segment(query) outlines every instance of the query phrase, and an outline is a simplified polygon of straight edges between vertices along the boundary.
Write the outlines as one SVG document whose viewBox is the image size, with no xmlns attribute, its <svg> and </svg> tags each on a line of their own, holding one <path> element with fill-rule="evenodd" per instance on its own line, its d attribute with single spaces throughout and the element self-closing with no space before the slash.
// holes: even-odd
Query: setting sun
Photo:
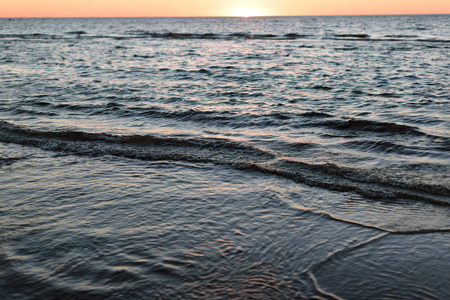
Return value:
<svg viewBox="0 0 450 300">
<path fill-rule="evenodd" d="M 230 16 L 239 17 L 251 17 L 260 16 L 264 15 L 262 11 L 256 8 L 247 6 L 248 7 L 240 7 L 235 9 L 231 11 Z"/>
</svg>

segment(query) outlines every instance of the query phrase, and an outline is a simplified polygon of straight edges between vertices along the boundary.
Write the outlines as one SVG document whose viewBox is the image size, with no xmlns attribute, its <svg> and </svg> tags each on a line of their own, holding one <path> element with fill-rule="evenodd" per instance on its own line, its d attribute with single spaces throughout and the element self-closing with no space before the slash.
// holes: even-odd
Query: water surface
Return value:
<svg viewBox="0 0 450 300">
<path fill-rule="evenodd" d="M 449 15 L 432 16 L 381 16 L 357 17 L 65 19 L 0 19 L 0 289 L 3 297 L 15 299 L 52 298 L 56 299 L 241 298 L 370 298 L 445 299 L 450 296 L 448 271 L 450 218 L 449 50 L 450 44 Z"/>
</svg>

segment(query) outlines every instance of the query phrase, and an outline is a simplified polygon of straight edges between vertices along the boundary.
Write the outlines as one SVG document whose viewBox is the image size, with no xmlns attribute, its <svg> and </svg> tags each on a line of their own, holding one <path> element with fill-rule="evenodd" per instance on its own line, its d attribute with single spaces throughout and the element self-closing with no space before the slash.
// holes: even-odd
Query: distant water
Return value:
<svg viewBox="0 0 450 300">
<path fill-rule="evenodd" d="M 0 19 L 0 298 L 5 299 L 254 299 L 268 298 L 283 299 L 450 299 L 450 263 L 450 15 L 421 16 L 218 18 L 17 19 Z"/>
</svg>

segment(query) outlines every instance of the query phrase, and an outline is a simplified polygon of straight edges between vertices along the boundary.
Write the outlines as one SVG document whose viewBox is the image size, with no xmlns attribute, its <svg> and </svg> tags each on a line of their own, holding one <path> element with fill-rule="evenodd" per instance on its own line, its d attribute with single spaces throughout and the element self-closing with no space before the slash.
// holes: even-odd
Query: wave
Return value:
<svg viewBox="0 0 450 300">
<path fill-rule="evenodd" d="M 288 128 L 292 130 L 301 130 L 309 128 L 321 128 L 325 135 L 329 134 L 333 135 L 337 133 L 349 136 L 356 136 L 362 133 L 366 134 L 366 139 L 375 139 L 380 137 L 399 136 L 417 139 L 426 139 L 431 147 L 421 148 L 417 146 L 405 148 L 396 144 L 382 146 L 382 144 L 358 145 L 357 149 L 366 146 L 370 149 L 383 149 L 389 153 L 395 149 L 399 150 L 398 154 L 412 155 L 416 154 L 422 156 L 430 151 L 447 152 L 450 146 L 450 139 L 445 136 L 432 135 L 423 131 L 418 127 L 399 123 L 385 122 L 363 119 L 353 119 L 341 118 L 325 112 L 317 111 L 291 112 L 282 110 L 263 113 L 254 113 L 229 110 L 216 110 L 191 108 L 183 110 L 173 110 L 157 106 L 132 106 L 114 102 L 100 104 L 70 103 L 50 103 L 39 98 L 35 101 L 29 101 L 25 103 L 29 107 L 20 105 L 16 107 L 10 107 L 5 109 L 15 115 L 44 116 L 59 116 L 66 112 L 81 112 L 90 116 L 101 115 L 111 115 L 121 118 L 134 118 L 175 120 L 182 122 L 189 122 L 211 126 L 223 126 L 235 129 L 244 128 L 272 129 L 281 128 Z M 440 120 L 429 119 L 414 122 L 420 125 L 436 123 Z M 170 103 L 183 101 L 183 98 L 174 97 L 160 100 Z M 249 94 L 242 93 L 240 97 L 254 98 L 261 96 L 257 93 Z M 405 120 L 410 124 L 416 120 Z M 223 94 L 232 97 L 233 93 Z M 431 154 L 435 156 L 436 152 Z"/>
<path fill-rule="evenodd" d="M 362 140 L 358 141 L 352 141 L 343 143 L 342 145 L 349 148 L 356 149 L 366 152 L 377 152 L 385 154 L 405 155 L 414 156 L 420 156 L 425 151 L 429 152 L 430 149 L 422 149 L 418 147 L 410 147 L 388 141 L 370 140 Z M 432 150 L 436 150 L 440 151 L 441 149 L 431 149 Z"/>
<path fill-rule="evenodd" d="M 332 129 L 350 131 L 361 131 L 377 133 L 396 134 L 422 136 L 426 134 L 421 131 L 415 127 L 394 123 L 384 122 L 380 122 L 368 120 L 350 119 L 346 120 L 329 120 L 316 125 L 328 127 Z"/>
<path fill-rule="evenodd" d="M 21 105 L 4 108 L 15 115 L 62 117 L 67 113 L 80 113 L 91 116 L 111 116 L 122 119 L 159 120 L 169 120 L 182 124 L 186 123 L 204 126 L 223 127 L 234 129 L 259 129 L 301 131 L 312 129 L 321 131 L 323 137 L 345 137 L 350 140 L 339 145 L 344 148 L 363 152 L 393 154 L 407 156 L 411 158 L 426 157 L 438 159 L 447 159 L 450 146 L 450 140 L 447 136 L 435 135 L 422 131 L 421 126 L 431 124 L 438 124 L 440 120 L 430 119 L 404 119 L 407 124 L 371 120 L 360 118 L 340 118 L 329 113 L 321 111 L 287 111 L 282 109 L 261 113 L 256 113 L 226 109 L 222 110 L 192 108 L 182 109 L 171 109 L 157 105 L 141 106 L 135 106 L 113 101 L 102 103 L 77 103 L 73 102 L 61 103 L 54 103 L 43 100 L 41 95 L 37 95 L 37 99 L 25 102 Z M 164 103 L 173 103 L 184 102 L 183 98 L 172 97 L 159 100 Z M 238 97 L 259 98 L 259 94 L 242 94 Z M 232 92 L 221 95 L 234 96 Z M 421 127 L 412 126 L 416 124 Z"/>
<path fill-rule="evenodd" d="M 381 42 L 402 42 L 406 41 L 413 42 L 441 43 L 450 43 L 450 40 L 446 39 L 436 38 L 425 38 L 415 35 L 386 35 L 382 37 L 371 37 L 370 35 L 366 34 L 352 33 L 347 34 L 336 34 L 322 37 L 325 39 L 338 40 L 356 40 L 360 41 Z"/>
<path fill-rule="evenodd" d="M 371 36 L 367 34 L 335 34 L 335 37 L 339 38 L 354 39 L 367 39 Z"/>
<path fill-rule="evenodd" d="M 247 113 L 241 114 L 227 110 L 223 111 L 209 110 L 204 110 L 192 108 L 181 110 L 170 110 L 156 106 L 139 107 L 135 106 L 128 106 L 114 102 L 110 102 L 106 104 L 83 104 L 65 103 L 53 104 L 41 101 L 27 103 L 36 107 L 36 110 L 26 109 L 19 107 L 9 108 L 15 114 L 23 114 L 36 115 L 40 114 L 47 115 L 57 115 L 61 110 L 72 111 L 82 111 L 87 114 L 92 115 L 114 115 L 118 117 L 142 117 L 158 119 L 166 119 L 207 124 L 214 125 L 229 126 L 233 128 L 245 128 L 250 127 L 261 128 L 265 128 L 269 126 L 284 126 L 289 125 L 290 120 L 301 117 L 311 119 L 327 117 L 327 114 L 316 112 L 306 112 L 302 114 L 283 112 L 274 112 L 263 114 L 251 114 Z M 250 94 L 240 93 L 239 96 L 251 98 L 260 97 L 260 94 Z M 181 101 L 184 99 L 178 98 L 166 98 L 167 103 Z M 231 97 L 235 94 L 230 92 L 230 93 L 224 95 Z"/>
<path fill-rule="evenodd" d="M 0 167 L 13 164 L 21 160 L 26 159 L 25 157 L 7 157 L 5 158 L 0 158 Z"/>
<path fill-rule="evenodd" d="M 190 40 L 194 39 L 201 40 L 283 40 L 321 39 L 342 40 L 352 40 L 376 42 L 394 42 L 405 41 L 435 43 L 450 43 L 450 40 L 432 37 L 428 38 L 412 35 L 387 35 L 383 37 L 372 37 L 368 34 L 354 33 L 328 35 L 312 34 L 290 33 L 284 34 L 262 33 L 249 33 L 245 32 L 223 33 L 212 33 L 166 32 L 155 32 L 140 30 L 132 30 L 121 34 L 101 35 L 93 35 L 83 31 L 72 31 L 60 34 L 33 33 L 31 34 L 0 34 L 0 39 L 25 40 L 52 40 L 91 39 L 114 39 L 118 40 L 133 39 L 161 39 Z"/>
<path fill-rule="evenodd" d="M 241 143 L 223 139 L 211 139 L 162 137 L 146 135 L 114 135 L 103 133 L 89 133 L 78 131 L 40 131 L 19 126 L 4 121 L 0 121 L 0 141 L 38 147 L 47 150 L 70 152 L 82 155 L 90 155 L 94 156 L 105 155 L 122 156 L 132 158 L 138 158 L 151 160 L 170 159 L 172 154 L 175 160 L 219 160 L 224 159 L 229 156 L 236 157 L 255 157 L 259 160 L 270 159 L 275 156 L 252 146 Z M 202 157 L 196 152 L 204 152 Z M 159 151 L 161 147 L 166 151 Z M 210 159 L 207 154 L 210 150 Z"/>
<path fill-rule="evenodd" d="M 46 150 L 68 153 L 85 156 L 113 156 L 152 161 L 162 160 L 175 161 L 204 162 L 228 165 L 239 170 L 252 171 L 280 176 L 307 185 L 336 191 L 357 193 L 367 198 L 393 201 L 406 200 L 421 201 L 444 206 L 450 206 L 450 190 L 449 186 L 422 183 L 383 176 L 366 169 L 344 167 L 333 164 L 312 164 L 280 157 L 269 151 L 248 144 L 244 142 L 213 138 L 192 138 L 166 137 L 146 135 L 116 135 L 101 133 L 89 133 L 77 131 L 42 131 L 23 127 L 9 123 L 5 121 L 0 121 L 0 142 L 11 143 L 40 148 Z"/>
<path fill-rule="evenodd" d="M 58 35 L 52 34 L 35 33 L 31 34 L 0 34 L 0 39 L 38 40 L 45 39 L 52 39 L 56 40 L 63 39 L 138 39 L 148 38 L 155 39 L 191 39 L 214 40 L 223 40 L 246 39 L 265 40 L 263 39 L 274 40 L 286 40 L 301 39 L 313 37 L 313 35 L 308 35 L 291 33 L 279 35 L 271 34 L 264 34 L 242 33 L 240 32 L 223 34 L 215 33 L 189 33 L 167 32 L 152 32 L 137 30 L 139 31 L 129 31 L 122 35 L 91 35 L 84 31 L 73 31 Z"/>
<path fill-rule="evenodd" d="M 67 32 L 66 34 L 77 35 L 84 35 L 88 33 L 84 31 L 69 31 L 71 32 Z"/>
<path fill-rule="evenodd" d="M 313 35 L 299 34 L 295 33 L 291 33 L 279 35 L 269 33 L 265 34 L 258 34 L 241 32 L 229 33 L 225 34 L 213 33 L 193 33 L 159 32 L 154 32 L 139 30 L 134 31 L 130 31 L 126 32 L 127 36 L 136 38 L 140 37 L 141 38 L 145 37 L 150 38 L 159 38 L 182 39 L 211 39 L 213 40 L 218 39 L 222 40 L 237 39 L 255 39 L 259 40 L 263 39 L 276 40 L 287 40 L 309 38 L 313 37 Z"/>
<path fill-rule="evenodd" d="M 0 39 L 8 39 L 27 40 L 33 40 L 37 39 L 40 40 L 44 39 L 47 40 L 62 39 L 64 37 L 60 35 L 45 34 L 41 33 L 34 33 L 32 34 L 0 34 Z"/>
</svg>

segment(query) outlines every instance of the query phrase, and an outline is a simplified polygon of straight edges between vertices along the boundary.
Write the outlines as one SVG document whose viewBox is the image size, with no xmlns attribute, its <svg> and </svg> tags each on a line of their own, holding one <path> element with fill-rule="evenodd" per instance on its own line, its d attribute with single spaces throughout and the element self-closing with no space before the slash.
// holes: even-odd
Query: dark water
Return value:
<svg viewBox="0 0 450 300">
<path fill-rule="evenodd" d="M 220 299 L 224 298 L 327 299 L 448 299 L 450 295 L 450 171 L 450 16 L 235 18 L 51 19 L 0 19 L 0 297 L 6 299 Z"/>
</svg>

